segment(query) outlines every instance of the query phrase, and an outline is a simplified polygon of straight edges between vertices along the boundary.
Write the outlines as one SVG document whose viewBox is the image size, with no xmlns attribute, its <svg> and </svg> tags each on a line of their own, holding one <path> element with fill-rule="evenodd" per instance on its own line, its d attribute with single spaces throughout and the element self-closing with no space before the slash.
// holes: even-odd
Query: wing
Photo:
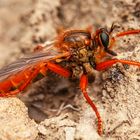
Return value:
<svg viewBox="0 0 140 140">
<path fill-rule="evenodd" d="M 54 60 L 60 58 L 69 56 L 69 54 L 70 53 L 66 52 L 61 53 L 63 52 L 57 49 L 59 48 L 54 47 L 54 43 L 52 43 L 48 45 L 45 45 L 44 49 L 40 51 L 36 52 L 33 53 L 25 56 L 26 57 L 21 58 L 14 62 L 6 66 L 5 66 L 1 69 L 0 70 L 0 82 L 4 80 L 10 76 L 15 74 L 23 70 L 25 70 L 25 69 L 35 65 L 37 63 L 42 62 L 46 62 L 52 60 Z"/>
</svg>

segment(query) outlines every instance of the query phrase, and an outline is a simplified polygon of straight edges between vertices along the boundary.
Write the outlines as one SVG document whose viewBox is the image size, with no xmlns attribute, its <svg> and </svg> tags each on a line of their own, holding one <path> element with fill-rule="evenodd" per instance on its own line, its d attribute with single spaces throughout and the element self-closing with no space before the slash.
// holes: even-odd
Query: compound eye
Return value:
<svg viewBox="0 0 140 140">
<path fill-rule="evenodd" d="M 100 37 L 102 45 L 104 46 L 105 50 L 108 49 L 109 41 L 109 36 L 106 32 L 102 32 L 101 34 L 100 32 Z"/>
</svg>

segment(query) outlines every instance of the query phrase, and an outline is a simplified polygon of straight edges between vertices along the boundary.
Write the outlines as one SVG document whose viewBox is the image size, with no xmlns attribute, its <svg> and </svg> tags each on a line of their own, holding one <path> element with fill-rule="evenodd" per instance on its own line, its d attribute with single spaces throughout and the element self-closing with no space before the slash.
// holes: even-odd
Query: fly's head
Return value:
<svg viewBox="0 0 140 140">
<path fill-rule="evenodd" d="M 113 24 L 112 23 L 111 29 L 109 31 L 105 28 L 100 28 L 100 29 L 96 31 L 95 35 L 93 35 L 92 43 L 93 45 L 94 50 L 95 48 L 95 54 L 96 52 L 99 56 L 103 54 L 99 54 L 102 52 L 109 54 L 113 56 L 116 56 L 117 54 L 109 48 L 111 48 L 111 41 L 112 37 L 111 39 L 111 34 L 114 29 L 116 26 Z"/>
</svg>

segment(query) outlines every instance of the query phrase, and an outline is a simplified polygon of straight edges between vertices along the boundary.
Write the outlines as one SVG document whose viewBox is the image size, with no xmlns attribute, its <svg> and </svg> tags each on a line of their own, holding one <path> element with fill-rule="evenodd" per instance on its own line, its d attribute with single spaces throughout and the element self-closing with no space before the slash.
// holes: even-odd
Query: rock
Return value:
<svg viewBox="0 0 140 140">
<path fill-rule="evenodd" d="M 0 98 L 0 139 L 3 140 L 34 140 L 38 134 L 37 125 L 34 121 L 35 120 L 31 120 L 28 115 L 28 111 L 25 105 L 17 98 Z"/>
</svg>

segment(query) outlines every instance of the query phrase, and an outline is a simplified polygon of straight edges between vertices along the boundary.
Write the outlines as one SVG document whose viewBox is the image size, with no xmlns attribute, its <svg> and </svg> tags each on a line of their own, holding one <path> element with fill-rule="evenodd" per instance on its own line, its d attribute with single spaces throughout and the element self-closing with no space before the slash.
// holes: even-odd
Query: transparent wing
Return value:
<svg viewBox="0 0 140 140">
<path fill-rule="evenodd" d="M 36 52 L 33 53 L 25 56 L 26 57 L 21 58 L 14 62 L 6 66 L 5 66 L 1 69 L 0 70 L 0 81 L 2 81 L 12 75 L 26 69 L 27 68 L 32 66 L 36 64 L 37 63 L 45 61 L 45 62 L 56 59 L 63 57 L 64 57 L 68 56 L 68 52 L 64 53 L 63 53 L 55 47 L 54 48 L 54 43 L 50 43 L 52 44 L 45 45 L 45 48 L 44 46 L 43 50 Z"/>
</svg>

